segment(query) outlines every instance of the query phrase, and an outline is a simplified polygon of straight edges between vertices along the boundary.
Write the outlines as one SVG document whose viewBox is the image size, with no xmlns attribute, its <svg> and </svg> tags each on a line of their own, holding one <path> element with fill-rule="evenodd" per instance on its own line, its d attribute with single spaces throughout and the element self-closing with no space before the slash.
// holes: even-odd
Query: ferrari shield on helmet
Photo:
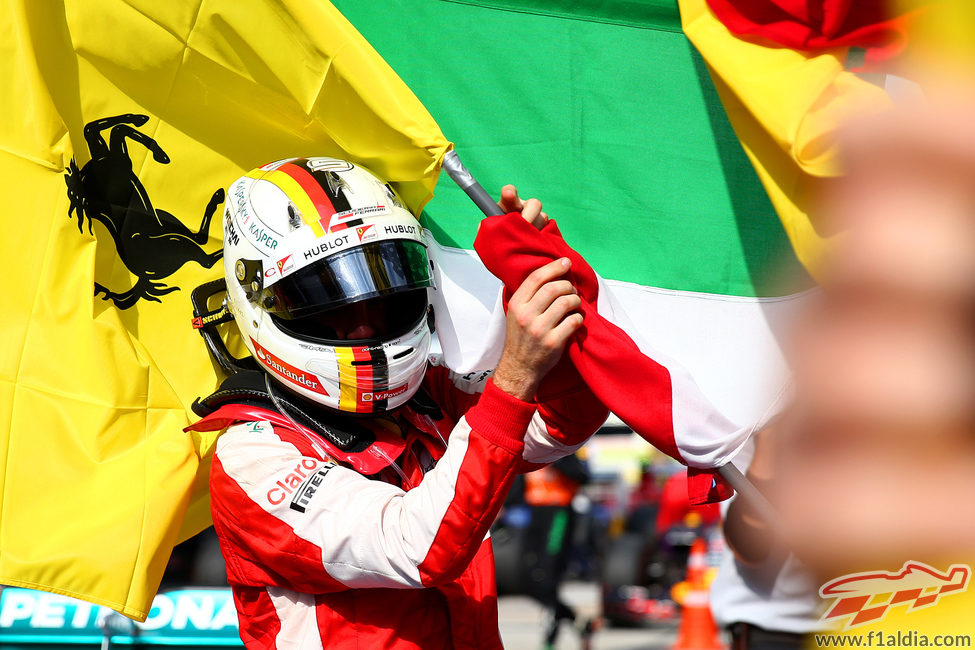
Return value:
<svg viewBox="0 0 975 650">
<path fill-rule="evenodd" d="M 425 372 L 431 337 L 427 290 L 432 286 L 432 271 L 419 224 L 390 186 L 366 169 L 343 160 L 319 157 L 282 160 L 256 169 L 232 183 L 226 204 L 224 227 L 224 257 L 229 305 L 248 350 L 273 379 L 302 396 L 327 407 L 351 413 L 372 413 L 392 409 L 405 403 L 417 390 Z"/>
</svg>

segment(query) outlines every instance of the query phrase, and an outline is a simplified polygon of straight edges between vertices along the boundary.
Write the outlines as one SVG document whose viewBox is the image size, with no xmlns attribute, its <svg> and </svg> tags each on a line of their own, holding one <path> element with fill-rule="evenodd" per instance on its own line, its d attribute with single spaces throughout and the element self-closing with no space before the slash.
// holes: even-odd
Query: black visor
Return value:
<svg viewBox="0 0 975 650">
<path fill-rule="evenodd" d="M 261 308 L 283 319 L 294 319 L 324 310 L 378 296 L 431 286 L 430 267 L 425 246 L 419 242 L 411 240 L 386 240 L 367 244 L 332 255 L 293 274 L 266 288 L 259 297 Z"/>
<path fill-rule="evenodd" d="M 331 308 L 305 316 L 285 320 L 272 315 L 272 318 L 280 329 L 297 338 L 315 343 L 329 345 L 373 345 L 394 339 L 406 334 L 427 317 L 428 302 L 425 289 L 415 289 L 383 296 L 370 298 L 350 304 Z"/>
</svg>

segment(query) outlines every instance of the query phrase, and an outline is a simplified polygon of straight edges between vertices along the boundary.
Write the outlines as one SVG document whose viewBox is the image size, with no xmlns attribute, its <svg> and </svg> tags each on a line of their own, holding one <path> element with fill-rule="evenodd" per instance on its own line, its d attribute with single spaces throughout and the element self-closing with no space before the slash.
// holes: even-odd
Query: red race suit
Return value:
<svg viewBox="0 0 975 650">
<path fill-rule="evenodd" d="M 500 648 L 493 556 L 489 533 L 515 475 L 574 452 L 607 418 L 607 411 L 584 386 L 537 404 L 520 401 L 487 382 L 478 393 L 469 377 L 459 377 L 441 367 L 429 368 L 423 386 L 444 414 L 439 420 L 405 406 L 386 417 L 361 421 L 375 434 L 376 442 L 354 454 L 346 453 L 275 412 L 236 404 L 225 405 L 193 426 L 198 429 L 228 428 L 219 438 L 210 475 L 212 513 L 239 615 L 240 635 L 247 648 L 402 648 L 447 649 Z"/>
</svg>

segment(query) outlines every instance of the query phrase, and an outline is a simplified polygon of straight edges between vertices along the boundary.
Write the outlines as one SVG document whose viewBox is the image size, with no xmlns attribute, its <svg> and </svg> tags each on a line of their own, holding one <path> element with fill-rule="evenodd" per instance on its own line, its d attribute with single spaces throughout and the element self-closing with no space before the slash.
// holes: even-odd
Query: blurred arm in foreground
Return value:
<svg viewBox="0 0 975 650">
<path fill-rule="evenodd" d="M 840 234 L 828 257 L 822 294 L 798 327 L 793 350 L 797 398 L 789 413 L 779 495 L 791 547 L 825 580 L 854 570 L 899 569 L 906 560 L 918 560 L 939 566 L 968 558 L 975 547 L 975 507 L 959 496 L 969 493 L 975 480 L 975 301 L 975 122 L 971 118 L 975 102 L 957 102 L 895 112 L 849 130 L 845 149 L 848 174 L 826 199 L 826 210 Z"/>
</svg>

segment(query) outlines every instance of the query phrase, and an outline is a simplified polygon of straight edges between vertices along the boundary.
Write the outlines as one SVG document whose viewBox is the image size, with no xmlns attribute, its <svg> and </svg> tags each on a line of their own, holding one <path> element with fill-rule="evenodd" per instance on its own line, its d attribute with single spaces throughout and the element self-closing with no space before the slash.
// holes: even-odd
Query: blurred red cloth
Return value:
<svg viewBox="0 0 975 650">
<path fill-rule="evenodd" d="M 784 47 L 796 50 L 815 50 L 853 46 L 865 48 L 885 47 L 905 40 L 904 16 L 894 16 L 885 0 L 707 0 L 708 5 L 717 18 L 734 34 L 762 38 Z"/>
</svg>

